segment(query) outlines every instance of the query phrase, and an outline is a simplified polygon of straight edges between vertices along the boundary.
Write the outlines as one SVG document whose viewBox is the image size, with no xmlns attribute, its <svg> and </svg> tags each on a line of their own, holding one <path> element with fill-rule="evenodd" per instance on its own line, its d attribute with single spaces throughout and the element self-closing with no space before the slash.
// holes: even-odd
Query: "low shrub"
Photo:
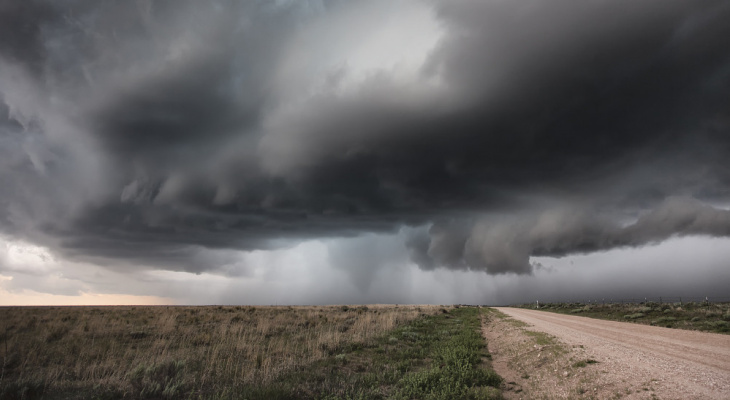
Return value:
<svg viewBox="0 0 730 400">
<path fill-rule="evenodd" d="M 726 332 L 730 332 L 730 323 L 726 321 L 708 321 L 704 323 L 706 324 L 706 325 L 711 331 L 723 333 Z"/>
<path fill-rule="evenodd" d="M 668 327 L 672 327 L 673 323 L 677 320 L 673 317 L 662 317 L 655 320 L 651 321 L 651 325 L 659 325 Z"/>
<path fill-rule="evenodd" d="M 588 359 L 586 360 L 582 360 L 575 363 L 573 365 L 574 368 L 583 368 L 590 364 L 595 364 L 599 362 L 593 359 Z"/>
</svg>

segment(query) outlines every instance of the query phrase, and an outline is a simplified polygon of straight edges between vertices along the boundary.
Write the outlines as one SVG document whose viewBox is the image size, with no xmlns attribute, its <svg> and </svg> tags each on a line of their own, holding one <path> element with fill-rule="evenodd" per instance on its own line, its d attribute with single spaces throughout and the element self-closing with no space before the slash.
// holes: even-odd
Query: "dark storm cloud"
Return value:
<svg viewBox="0 0 730 400">
<path fill-rule="evenodd" d="M 6 57 L 23 64 L 31 71 L 35 73 L 40 73 L 43 67 L 45 55 L 44 42 L 41 30 L 43 26 L 51 22 L 59 17 L 50 4 L 40 1 L 31 0 L 20 2 L 3 2 L 0 6 L 0 52 Z"/>
<path fill-rule="evenodd" d="M 528 274 L 534 270 L 528 258 L 536 256 L 563 257 L 572 254 L 582 254 L 627 247 L 638 247 L 650 244 L 657 244 L 673 237 L 693 236 L 730 237 L 730 211 L 714 208 L 690 198 L 671 197 L 626 226 L 614 215 L 602 215 L 594 210 L 576 208 L 546 211 L 534 216 L 524 216 L 498 221 L 482 220 L 471 226 L 447 233 L 448 246 L 444 246 L 444 232 L 449 228 L 436 224 L 431 227 L 429 240 L 420 247 L 412 246 L 411 259 L 429 269 L 433 265 L 467 265 L 472 269 L 485 271 L 491 274 L 513 273 Z"/>
<path fill-rule="evenodd" d="M 671 195 L 725 203 L 730 197 L 730 174 L 725 161 L 730 155 L 730 57 L 725 38 L 730 37 L 730 6 L 720 1 L 600 1 L 578 4 L 571 1 L 453 1 L 416 3 L 432 9 L 442 35 L 421 66 L 404 78 L 386 66 L 362 74 L 336 51 L 355 52 L 369 25 L 387 17 L 390 2 L 121 2 L 35 2 L 22 6 L 0 6 L 0 49 L 0 88 L 6 108 L 0 112 L 0 180 L 6 189 L 0 195 L 0 222 L 5 233 L 43 243 L 78 259 L 108 259 L 191 272 L 247 273 L 226 251 L 275 248 L 306 238 L 354 236 L 367 232 L 396 232 L 403 225 L 431 227 L 404 240 L 414 261 L 424 268 L 478 269 L 491 273 L 531 273 L 530 255 L 562 255 L 658 242 L 676 235 L 728 236 L 726 212 Z M 337 251 L 331 256 L 346 269 L 368 269 Z M 364 286 L 373 275 L 362 271 Z"/>
</svg>

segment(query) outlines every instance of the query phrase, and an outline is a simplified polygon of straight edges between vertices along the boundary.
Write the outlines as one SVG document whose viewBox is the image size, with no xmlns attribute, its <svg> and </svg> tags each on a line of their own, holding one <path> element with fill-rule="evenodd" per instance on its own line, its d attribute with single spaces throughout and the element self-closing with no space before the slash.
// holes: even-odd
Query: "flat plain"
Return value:
<svg viewBox="0 0 730 400">
<path fill-rule="evenodd" d="M 279 307 L 216 306 L 196 307 L 0 307 L 0 348 L 3 354 L 0 375 L 0 399 L 124 399 L 128 398 L 169 399 L 399 399 L 500 398 L 500 377 L 490 369 L 485 343 L 480 331 L 482 309 L 477 307 L 372 305 L 366 306 L 337 306 Z"/>
<path fill-rule="evenodd" d="M 0 399 L 395 399 L 577 399 L 730 398 L 727 376 L 730 372 L 730 335 L 702 332 L 697 329 L 724 331 L 725 308 L 637 304 L 618 307 L 555 307 L 570 315 L 516 308 L 501 309 L 463 306 L 368 305 L 364 306 L 224 306 L 0 307 Z M 602 312 L 603 317 L 623 320 L 618 322 L 575 316 Z"/>
</svg>

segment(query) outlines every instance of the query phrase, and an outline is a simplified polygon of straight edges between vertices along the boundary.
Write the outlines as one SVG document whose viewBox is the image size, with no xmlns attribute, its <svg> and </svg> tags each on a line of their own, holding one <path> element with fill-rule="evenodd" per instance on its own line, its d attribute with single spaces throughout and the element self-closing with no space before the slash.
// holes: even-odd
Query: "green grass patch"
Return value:
<svg viewBox="0 0 730 400">
<path fill-rule="evenodd" d="M 538 332 L 525 330 L 524 332 L 525 334 L 534 338 L 537 345 L 545 346 L 548 345 L 552 345 L 556 344 L 555 338 L 552 336 L 542 332 Z"/>
<path fill-rule="evenodd" d="M 529 326 L 529 324 L 525 323 L 525 322 L 508 317 L 506 317 L 505 320 L 507 322 L 518 328 L 523 328 Z"/>
<path fill-rule="evenodd" d="M 484 361 L 489 356 L 484 339 L 480 333 L 480 308 L 462 307 L 446 313 L 422 318 L 398 329 L 376 341 L 353 352 L 343 352 L 304 369 L 290 373 L 279 380 L 264 387 L 250 388 L 246 391 L 248 398 L 275 399 L 391 399 L 398 400 L 421 399 L 425 400 L 468 399 L 501 399 L 500 385 L 502 380 Z"/>
</svg>

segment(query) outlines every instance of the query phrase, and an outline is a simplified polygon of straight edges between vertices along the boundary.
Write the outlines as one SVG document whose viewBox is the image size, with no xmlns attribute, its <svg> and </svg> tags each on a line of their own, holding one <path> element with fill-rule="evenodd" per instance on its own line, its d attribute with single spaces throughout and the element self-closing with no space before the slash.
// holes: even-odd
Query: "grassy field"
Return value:
<svg viewBox="0 0 730 400">
<path fill-rule="evenodd" d="M 501 380 L 488 366 L 486 346 L 479 332 L 481 309 L 469 307 L 401 306 L 250 307 L 0 307 L 0 351 L 3 355 L 0 376 L 0 399 L 110 399 L 133 398 L 164 399 L 180 398 L 199 399 L 479 399 L 501 398 L 498 388 Z"/>
<path fill-rule="evenodd" d="M 638 304 L 626 304 L 614 303 L 585 305 L 580 303 L 554 303 L 540 304 L 540 310 L 569 314 L 580 315 L 595 318 L 620 321 L 626 321 L 657 326 L 730 334 L 730 303 L 711 303 L 703 302 L 669 303 L 646 302 Z M 536 308 L 535 303 L 518 306 L 524 308 Z"/>
</svg>

